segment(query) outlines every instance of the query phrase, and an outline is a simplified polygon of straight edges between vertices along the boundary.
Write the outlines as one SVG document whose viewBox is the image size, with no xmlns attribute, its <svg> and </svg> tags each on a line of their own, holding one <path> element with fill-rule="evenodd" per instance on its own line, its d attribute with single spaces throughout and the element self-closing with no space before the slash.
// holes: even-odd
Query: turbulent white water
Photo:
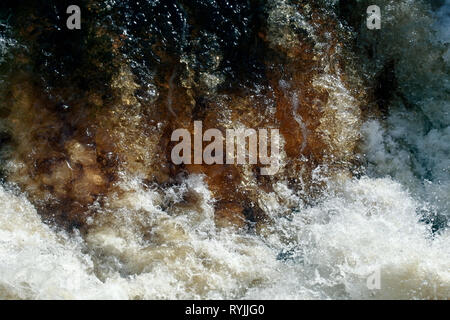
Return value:
<svg viewBox="0 0 450 320">
<path fill-rule="evenodd" d="M 199 177 L 193 176 L 187 182 L 186 187 L 195 190 L 203 198 L 201 208 L 194 212 L 188 210 L 178 215 L 169 215 L 155 206 L 160 199 L 152 192 L 139 192 L 122 203 L 122 209 L 114 213 L 114 221 L 93 229 L 85 241 L 54 232 L 41 221 L 35 210 L 24 198 L 1 189 L 0 252 L 0 281 L 2 298 L 125 298 L 259 298 L 272 299 L 353 298 L 392 298 L 445 299 L 450 295 L 450 280 L 448 243 L 450 236 L 448 229 L 432 238 L 429 226 L 419 222 L 418 211 L 424 206 L 404 191 L 401 185 L 389 179 L 374 179 L 364 178 L 343 183 L 319 205 L 311 208 L 304 208 L 289 217 L 280 218 L 264 237 L 236 233 L 232 230 L 215 231 L 212 208 L 208 202 L 209 193 Z M 366 279 L 376 271 L 380 272 L 380 290 L 368 290 Z M 147 241 L 139 229 L 152 229 Z M 128 208 L 123 206 L 128 200 Z"/>
<path fill-rule="evenodd" d="M 450 156 L 450 113 L 449 109 L 450 73 L 448 22 L 450 11 L 450 5 L 448 1 L 433 15 L 424 15 L 420 8 L 413 6 L 414 1 L 403 1 L 398 5 L 387 6 L 387 16 L 393 17 L 385 27 L 386 33 L 378 44 L 377 49 L 383 59 L 396 59 L 395 74 L 399 87 L 399 93 L 395 95 L 390 106 L 390 113 L 387 121 L 370 120 L 363 126 L 364 144 L 363 149 L 369 164 L 369 173 L 373 176 L 383 176 L 388 175 L 400 182 L 417 197 L 427 202 L 441 220 L 446 220 L 450 214 Z M 408 11 L 405 5 L 411 5 Z"/>
<path fill-rule="evenodd" d="M 450 100 L 450 63 L 448 41 L 450 2 L 446 2 L 433 19 L 410 4 L 416 1 L 383 1 L 386 17 L 391 17 L 384 25 L 386 36 L 378 49 L 399 60 L 396 72 L 402 94 L 417 107 L 410 111 L 401 98 L 394 99 L 391 113 L 386 121 L 371 119 L 364 124 L 362 150 L 368 163 L 366 175 L 359 178 L 330 181 L 325 195 L 313 206 L 305 206 L 283 183 L 278 185 L 275 192 L 262 199 L 274 222 L 259 234 L 229 229 L 216 229 L 214 222 L 213 199 L 201 176 L 191 175 L 181 187 L 170 188 L 163 194 L 142 188 L 136 179 L 124 178 L 122 184 L 130 192 L 110 200 L 109 208 L 92 225 L 84 238 L 56 231 L 43 222 L 24 194 L 0 186 L 0 298 L 43 299 L 178 299 L 182 298 L 295 299 L 448 299 L 450 295 L 450 231 L 448 224 L 450 201 Z M 199 200 L 197 206 L 185 208 L 166 208 L 165 203 L 178 203 L 186 192 L 195 193 Z M 367 279 L 379 273 L 380 287 L 368 289 Z M 298 209 L 286 214 L 285 203 Z M 438 30 L 432 33 L 431 25 Z"/>
</svg>

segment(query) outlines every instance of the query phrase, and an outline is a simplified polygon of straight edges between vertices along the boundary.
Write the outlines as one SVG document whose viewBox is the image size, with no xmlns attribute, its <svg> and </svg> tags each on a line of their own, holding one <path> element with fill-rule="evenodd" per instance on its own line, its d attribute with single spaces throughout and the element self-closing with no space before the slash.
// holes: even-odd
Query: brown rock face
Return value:
<svg viewBox="0 0 450 320">
<path fill-rule="evenodd" d="M 322 184 L 313 178 L 315 169 L 320 168 L 330 177 L 349 173 L 358 137 L 360 107 L 356 101 L 363 101 L 362 86 L 345 76 L 354 67 L 351 56 L 343 50 L 349 38 L 334 16 L 322 10 L 312 2 L 303 6 L 281 1 L 267 1 L 257 13 L 244 6 L 239 14 L 220 9 L 223 21 L 230 21 L 248 33 L 237 40 L 236 48 L 224 43 L 219 26 L 216 30 L 201 12 L 202 8 L 176 1 L 169 11 L 179 8 L 185 24 L 183 39 L 172 47 L 164 32 L 170 19 L 156 22 L 162 26 L 161 37 L 119 23 L 122 10 L 132 15 L 134 8 L 122 7 L 105 16 L 102 6 L 91 4 L 84 8 L 90 17 L 109 17 L 115 21 L 117 28 L 100 27 L 91 20 L 86 21 L 86 27 L 81 36 L 87 51 L 80 54 L 84 59 L 74 74 L 63 68 L 70 81 L 42 83 L 40 78 L 52 78 L 44 73 L 41 77 L 24 66 L 41 64 L 39 37 L 52 32 L 51 18 L 31 21 L 30 28 L 16 27 L 30 53 L 17 52 L 17 71 L 9 75 L 4 104 L 9 111 L 2 117 L 12 141 L 10 150 L 5 158 L 8 180 L 18 184 L 38 207 L 45 218 L 53 220 L 66 227 L 84 227 L 87 219 L 107 205 L 109 196 L 119 197 L 123 191 L 120 182 L 126 177 L 136 177 L 145 185 L 163 191 L 165 187 L 179 183 L 184 175 L 202 173 L 215 199 L 217 225 L 243 227 L 268 221 L 270 213 L 260 201 L 270 194 L 276 194 L 276 185 L 281 183 L 305 199 L 316 195 Z M 211 128 L 219 129 L 225 137 L 226 129 L 244 128 L 261 129 L 276 128 L 281 132 L 280 169 L 274 176 L 261 175 L 262 164 L 175 165 L 169 156 L 176 142 L 170 141 L 173 130 L 184 128 L 193 133 L 194 121 L 202 121 L 204 131 Z M 106 75 L 98 79 L 102 85 L 84 86 L 82 68 L 91 68 L 86 74 L 86 82 L 93 71 Z M 163 8 L 143 8 L 143 14 L 150 18 Z M 143 76 L 141 72 L 145 65 L 150 65 Z M 249 22 L 241 26 L 247 13 Z M 110 40 L 106 46 L 103 41 L 105 37 Z M 235 14 L 241 20 L 234 22 Z M 137 36 L 140 42 L 132 42 Z"/>
</svg>

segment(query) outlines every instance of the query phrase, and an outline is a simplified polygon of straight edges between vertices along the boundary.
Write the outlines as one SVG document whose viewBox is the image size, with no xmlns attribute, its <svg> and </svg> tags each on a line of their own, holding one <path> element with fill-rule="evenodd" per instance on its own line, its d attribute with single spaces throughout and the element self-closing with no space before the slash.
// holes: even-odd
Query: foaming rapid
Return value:
<svg viewBox="0 0 450 320">
<path fill-rule="evenodd" d="M 441 8 L 430 14 L 423 14 L 424 10 L 420 5 L 413 6 L 414 1 L 402 1 L 398 6 L 386 5 L 387 13 L 391 18 L 384 26 L 386 34 L 374 49 L 378 51 L 378 59 L 368 62 L 369 69 L 379 70 L 379 65 L 384 61 L 395 61 L 394 82 L 397 90 L 389 100 L 389 114 L 386 120 L 371 119 L 363 125 L 364 144 L 362 148 L 368 162 L 368 174 L 376 177 L 388 175 L 400 182 L 417 197 L 427 202 L 434 212 L 429 218 L 437 230 L 447 226 L 450 215 L 450 161 L 449 152 L 450 130 L 449 94 L 450 84 L 450 71 L 448 27 L 448 14 L 450 10 L 450 4 L 447 0 Z M 403 10 L 403 5 L 411 5 L 411 10 Z M 402 21 L 401 26 L 397 21 Z"/>
<path fill-rule="evenodd" d="M 389 179 L 373 179 L 365 178 L 337 183 L 330 188 L 329 193 L 317 206 L 299 208 L 298 212 L 275 218 L 275 223 L 260 235 L 251 235 L 231 229 L 216 229 L 208 191 L 200 176 L 191 176 L 181 190 L 169 191 L 167 197 L 178 197 L 185 192 L 194 192 L 199 198 L 199 207 L 172 212 L 163 211 L 160 207 L 161 196 L 151 191 L 138 190 L 121 200 L 121 206 L 91 230 L 85 240 L 53 231 L 41 221 L 35 210 L 23 196 L 1 189 L 0 252 L 0 278 L 2 298 L 41 299 L 99 299 L 179 299 L 188 298 L 233 299 L 359 299 L 363 298 L 414 299 L 447 299 L 450 293 L 450 280 L 448 243 L 450 235 L 447 229 L 432 238 L 430 226 L 419 221 L 421 217 L 416 213 L 424 209 L 423 205 L 406 192 L 401 185 Z M 380 271 L 380 289 L 368 289 L 367 280 L 376 271 Z M 272 211 L 275 217 L 279 208 L 273 202 Z M 289 196 L 285 189 L 279 196 Z M 150 234 L 145 234 L 144 230 L 151 230 Z"/>
<path fill-rule="evenodd" d="M 377 44 L 378 59 L 372 60 L 360 52 L 360 56 L 367 78 L 374 78 L 387 60 L 396 60 L 395 77 L 398 84 L 397 93 L 388 99 L 390 113 L 383 119 L 370 116 L 361 129 L 361 153 L 366 162 L 364 174 L 357 178 L 351 178 L 344 174 L 328 178 L 317 169 L 313 178 L 326 185 L 323 195 L 309 202 L 290 189 L 287 182 L 278 181 L 271 192 L 263 192 L 259 200 L 271 223 L 249 231 L 233 227 L 217 228 L 214 218 L 214 198 L 203 175 L 191 174 L 178 185 L 162 189 L 144 185 L 140 179 L 123 173 L 117 183 L 121 190 L 109 196 L 104 204 L 94 203 L 99 209 L 97 214 L 86 221 L 89 227 L 84 235 L 65 232 L 44 222 L 25 194 L 7 183 L 0 187 L 0 298 L 7 299 L 448 299 L 450 295 L 450 231 L 448 225 L 450 193 L 449 160 L 450 123 L 448 93 L 449 61 L 446 27 L 449 2 L 432 13 L 418 1 L 380 1 L 386 21 L 383 25 L 384 40 Z M 350 99 L 337 88 L 333 100 Z M 369 285 L 374 275 L 379 276 L 379 285 L 375 288 Z M 342 109 L 343 120 L 351 121 Z"/>
</svg>

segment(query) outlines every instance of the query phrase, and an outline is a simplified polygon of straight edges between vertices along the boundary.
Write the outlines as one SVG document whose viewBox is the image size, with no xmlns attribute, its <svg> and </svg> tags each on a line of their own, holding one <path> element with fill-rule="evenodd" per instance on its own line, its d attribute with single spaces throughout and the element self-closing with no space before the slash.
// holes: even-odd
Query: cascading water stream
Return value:
<svg viewBox="0 0 450 320">
<path fill-rule="evenodd" d="M 0 19 L 0 118 L 1 168 L 0 204 L 0 299 L 13 299 L 448 299 L 450 295 L 450 232 L 448 227 L 450 202 L 450 68 L 450 1 L 389 0 L 377 1 L 382 10 L 382 28 L 374 36 L 361 19 L 370 1 L 313 1 L 300 5 L 288 0 L 232 1 L 229 7 L 219 1 L 195 1 L 196 7 L 185 1 L 148 1 L 139 6 L 111 0 L 95 5 L 88 0 L 83 16 L 88 20 L 67 53 L 54 44 L 68 36 L 51 31 L 51 23 L 66 23 L 48 6 L 49 16 L 23 29 L 11 15 L 26 12 L 23 7 L 2 8 Z M 168 162 L 171 132 L 179 127 L 190 128 L 195 119 L 212 128 L 281 128 L 280 171 L 272 177 L 260 176 L 256 167 L 187 165 L 180 169 Z M 368 278 L 379 276 L 379 286 L 369 287 Z M 79 40 L 84 49 L 75 51 Z"/>
</svg>

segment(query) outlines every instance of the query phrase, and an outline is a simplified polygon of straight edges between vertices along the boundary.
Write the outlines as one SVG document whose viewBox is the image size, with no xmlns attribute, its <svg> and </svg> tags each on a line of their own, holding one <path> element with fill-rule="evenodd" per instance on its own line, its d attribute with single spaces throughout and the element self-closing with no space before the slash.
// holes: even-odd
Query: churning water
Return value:
<svg viewBox="0 0 450 320">
<path fill-rule="evenodd" d="M 375 1 L 382 9 L 382 28 L 374 45 L 375 59 L 364 51 L 364 44 L 373 41 L 365 25 L 354 27 L 357 40 L 356 53 L 367 78 L 375 77 L 384 61 L 395 61 L 396 93 L 387 100 L 389 112 L 360 120 L 358 153 L 362 159 L 357 174 L 327 176 L 321 166 L 314 170 L 312 178 L 326 185 L 319 195 L 309 202 L 282 179 L 274 183 L 273 191 L 261 193 L 257 202 L 271 221 L 258 229 L 217 228 L 214 219 L 215 199 L 203 174 L 190 173 L 179 184 L 165 186 L 162 190 L 142 185 L 140 176 L 122 172 L 117 182 L 121 191 L 111 193 L 103 203 L 94 203 L 103 213 L 87 219 L 87 232 L 67 231 L 43 220 L 27 193 L 7 181 L 0 188 L 0 298 L 43 299 L 331 299 L 448 299 L 450 295 L 450 231 L 448 227 L 450 202 L 450 0 L 433 3 L 432 7 L 419 1 L 408 0 L 394 1 Z M 339 116 L 345 121 L 356 116 L 344 107 L 353 103 L 344 89 L 335 84 L 326 88 L 334 93 L 330 103 L 343 112 Z M 5 58 L 10 48 L 18 46 L 4 21 L 0 48 Z M 290 24 L 298 18 L 295 13 L 281 9 L 268 15 L 270 20 L 282 15 Z M 318 86 L 325 86 L 332 75 L 332 71 L 315 79 Z M 267 8 L 288 6 L 289 1 L 273 0 Z M 11 170 L 24 165 L 12 159 L 4 165 Z M 177 206 L 187 195 L 196 199 L 193 204 Z M 379 286 L 371 288 L 367 281 L 372 277 L 379 277 Z M 323 5 L 335 9 L 337 1 L 327 1 Z M 356 7 L 366 1 L 354 1 Z"/>
</svg>

